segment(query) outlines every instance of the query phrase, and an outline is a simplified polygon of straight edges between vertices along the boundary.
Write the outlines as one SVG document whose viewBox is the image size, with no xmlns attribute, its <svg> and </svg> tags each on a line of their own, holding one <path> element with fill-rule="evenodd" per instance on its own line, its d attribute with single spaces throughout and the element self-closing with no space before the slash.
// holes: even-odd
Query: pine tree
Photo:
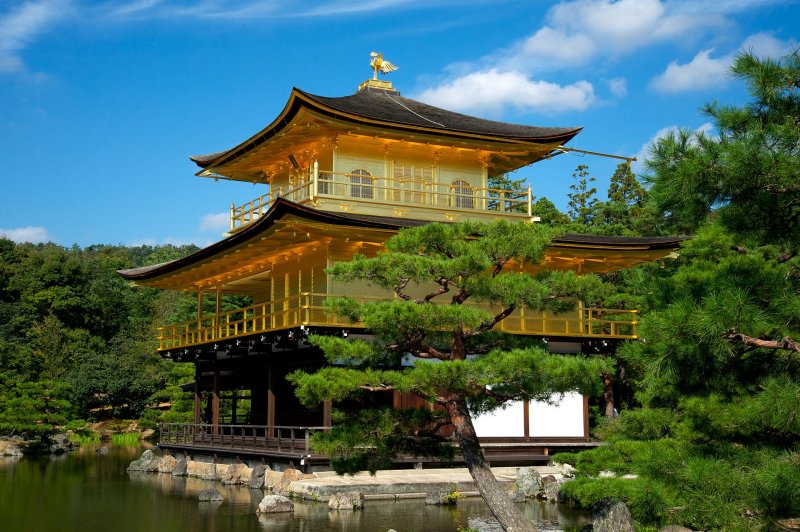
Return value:
<svg viewBox="0 0 800 532">
<path fill-rule="evenodd" d="M 594 222 L 597 212 L 599 201 L 596 196 L 597 192 L 596 187 L 589 187 L 597 179 L 589 175 L 589 167 L 586 165 L 579 165 L 573 174 L 574 183 L 569 187 L 572 192 L 568 193 L 568 215 L 572 221 L 581 224 L 590 225 Z"/>
<path fill-rule="evenodd" d="M 329 271 L 339 280 L 364 280 L 394 292 L 398 298 L 374 303 L 360 303 L 346 297 L 330 302 L 331 309 L 341 316 L 360 321 L 375 338 L 372 342 L 331 337 L 312 337 L 333 365 L 310 374 L 299 371 L 289 376 L 302 402 L 312 407 L 327 399 L 339 404 L 358 399 L 365 403 L 371 394 L 391 391 L 412 395 L 434 408 L 395 410 L 390 408 L 361 410 L 355 418 L 340 412 L 332 432 L 315 437 L 316 448 L 332 456 L 332 466 L 342 473 L 390 466 L 393 457 L 401 453 L 436 455 L 451 453 L 455 442 L 483 497 L 506 531 L 532 529 L 500 487 L 483 458 L 471 416 L 493 410 L 515 400 L 548 398 L 556 394 L 576 389 L 589 393 L 599 388 L 599 375 L 610 366 L 605 360 L 550 354 L 541 348 L 492 333 L 494 327 L 518 309 L 567 311 L 580 299 L 594 299 L 605 288 L 596 276 L 546 270 L 520 276 L 521 264 L 538 265 L 555 230 L 541 224 L 511 224 L 500 222 L 491 224 L 428 225 L 402 231 L 387 242 L 387 251 L 372 259 L 357 255 L 351 262 L 337 264 Z M 414 366 L 402 370 L 401 360 L 413 355 Z M 452 440 L 443 436 L 444 426 L 452 426 Z M 464 303 L 483 302 L 482 308 Z"/>
</svg>

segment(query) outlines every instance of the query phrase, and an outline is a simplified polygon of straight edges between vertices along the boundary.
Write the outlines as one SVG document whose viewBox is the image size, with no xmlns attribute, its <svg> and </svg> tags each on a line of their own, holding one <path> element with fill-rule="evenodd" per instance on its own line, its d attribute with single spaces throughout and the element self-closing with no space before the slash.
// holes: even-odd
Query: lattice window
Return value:
<svg viewBox="0 0 800 532">
<path fill-rule="evenodd" d="M 394 162 L 393 169 L 393 173 L 392 192 L 391 196 L 394 201 L 402 201 L 417 204 L 428 204 L 432 203 L 433 167 L 419 166 Z"/>
<path fill-rule="evenodd" d="M 373 179 L 371 175 L 368 171 L 361 169 L 357 169 L 350 172 L 351 193 L 351 197 L 356 198 L 373 199 L 374 195 Z"/>
<path fill-rule="evenodd" d="M 453 207 L 460 208 L 467 208 L 471 209 L 475 208 L 474 188 L 467 181 L 461 180 L 457 180 L 452 183 L 451 188 L 452 197 L 451 204 Z"/>
</svg>

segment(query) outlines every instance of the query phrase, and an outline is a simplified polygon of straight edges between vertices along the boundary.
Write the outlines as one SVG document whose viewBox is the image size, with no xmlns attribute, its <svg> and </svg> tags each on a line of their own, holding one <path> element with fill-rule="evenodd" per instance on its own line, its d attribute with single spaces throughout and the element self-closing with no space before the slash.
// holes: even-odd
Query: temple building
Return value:
<svg viewBox="0 0 800 532">
<path fill-rule="evenodd" d="M 309 332 L 365 338 L 370 331 L 325 312 L 323 303 L 328 296 L 348 295 L 365 300 L 392 298 L 392 294 L 363 282 L 341 283 L 325 272 L 333 263 L 349 260 L 357 251 L 370 257 L 382 249 L 386 240 L 402 229 L 428 223 L 502 219 L 534 224 L 531 190 L 490 189 L 490 180 L 570 149 L 564 146 L 581 131 L 576 127 L 539 127 L 498 122 L 455 113 L 403 97 L 389 82 L 373 78 L 361 84 L 352 96 L 324 97 L 293 89 L 283 110 L 267 127 L 228 150 L 189 158 L 199 167 L 198 177 L 251 183 L 262 187 L 265 193 L 242 205 L 231 205 L 229 230 L 223 239 L 185 258 L 119 272 L 137 285 L 197 293 L 197 319 L 160 326 L 158 352 L 178 363 L 194 364 L 194 423 L 163 425 L 161 446 L 168 449 L 265 457 L 269 460 L 323 461 L 308 450 L 308 431 L 330 428 L 332 404 L 326 403 L 311 411 L 301 406 L 285 376 L 296 369 L 315 370 L 326 362 L 320 351 L 304 341 Z M 541 445 L 550 442 L 578 442 L 588 440 L 588 400 L 576 394 L 564 398 L 559 406 L 521 402 L 498 412 L 476 418 L 475 424 L 489 454 L 495 444 L 519 443 L 514 453 L 546 454 Z M 618 340 L 637 338 L 637 311 L 579 307 L 562 315 L 520 309 L 497 325 L 503 332 L 544 338 L 553 352 L 586 352 L 590 349 L 611 349 Z M 540 268 L 603 273 L 670 256 L 680 239 L 604 237 L 570 234 L 553 241 Z M 375 399 L 393 407 L 420 406 L 413 399 L 396 392 Z M 247 306 L 225 310 L 224 296 L 242 296 Z"/>
</svg>

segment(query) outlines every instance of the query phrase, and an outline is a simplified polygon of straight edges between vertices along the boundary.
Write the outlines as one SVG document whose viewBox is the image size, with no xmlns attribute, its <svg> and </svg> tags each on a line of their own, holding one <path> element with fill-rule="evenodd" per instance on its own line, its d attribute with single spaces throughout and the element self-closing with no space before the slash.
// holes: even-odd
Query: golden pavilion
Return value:
<svg viewBox="0 0 800 532">
<path fill-rule="evenodd" d="M 266 192 L 243 205 L 231 205 L 229 233 L 221 240 L 189 256 L 166 263 L 119 272 L 138 285 L 197 293 L 198 301 L 196 320 L 162 325 L 158 341 L 158 352 L 176 362 L 194 364 L 196 379 L 190 386 L 195 396 L 194 423 L 162 426 L 162 448 L 265 457 L 272 460 L 322 460 L 308 450 L 308 432 L 331 427 L 331 405 L 327 403 L 312 411 L 301 406 L 284 376 L 299 368 L 313 370 L 325 364 L 321 351 L 304 341 L 308 332 L 363 337 L 370 332 L 324 312 L 324 301 L 328 296 L 348 295 L 364 299 L 390 298 L 392 294 L 364 283 L 340 283 L 325 272 L 332 263 L 349 260 L 356 252 L 370 256 L 381 250 L 385 241 L 401 229 L 427 223 L 504 219 L 533 224 L 531 187 L 515 190 L 489 188 L 491 178 L 522 168 L 569 149 L 564 146 L 582 130 L 577 127 L 543 127 L 497 122 L 444 110 L 402 96 L 390 83 L 375 77 L 361 84 L 353 95 L 328 98 L 293 89 L 283 110 L 268 126 L 228 150 L 191 157 L 201 177 L 260 185 Z M 574 312 L 558 315 L 520 309 L 499 324 L 502 331 L 545 338 L 553 352 L 577 352 L 637 336 L 637 312 L 578 307 Z M 521 402 L 492 415 L 475 418 L 475 426 L 485 442 L 510 442 L 585 441 L 588 437 L 588 399 L 578 396 L 563 400 L 561 407 Z M 624 238 L 568 234 L 552 242 L 541 267 L 603 273 L 667 257 L 678 246 L 679 238 Z M 224 294 L 249 297 L 249 306 L 223 311 Z M 413 399 L 394 393 L 382 399 L 396 407 L 414 406 Z M 209 298 L 217 304 L 214 312 L 203 311 Z"/>
</svg>

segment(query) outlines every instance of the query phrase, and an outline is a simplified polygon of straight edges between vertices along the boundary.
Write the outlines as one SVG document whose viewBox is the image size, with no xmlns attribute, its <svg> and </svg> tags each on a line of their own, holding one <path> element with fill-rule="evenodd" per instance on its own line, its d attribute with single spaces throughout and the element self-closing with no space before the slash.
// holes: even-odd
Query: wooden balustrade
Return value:
<svg viewBox="0 0 800 532">
<path fill-rule="evenodd" d="M 254 305 L 173 325 L 159 327 L 159 351 L 169 350 L 255 334 L 302 326 L 332 326 L 361 327 L 361 324 L 337 317 L 327 312 L 324 305 L 327 294 L 306 292 L 295 296 Z M 497 330 L 519 334 L 592 338 L 613 338 L 632 339 L 638 336 L 637 310 L 586 308 L 580 306 L 574 311 L 557 315 L 546 312 L 536 312 L 521 308 L 498 324 Z M 378 296 L 355 298 L 361 302 L 378 301 L 386 298 Z"/>
<path fill-rule="evenodd" d="M 329 427 L 280 426 L 262 425 L 222 425 L 179 423 L 163 423 L 159 425 L 160 433 L 159 444 L 184 448 L 207 448 L 249 451 L 258 451 L 289 456 L 311 456 L 310 436 L 313 432 L 330 430 Z"/>
<path fill-rule="evenodd" d="M 281 197 L 300 204 L 320 198 L 347 200 L 369 203 L 382 203 L 391 205 L 425 207 L 463 213 L 480 212 L 530 218 L 532 214 L 532 195 L 530 187 L 522 190 L 510 190 L 474 187 L 463 181 L 445 183 L 409 178 L 398 178 L 347 173 L 319 170 L 316 165 L 309 169 L 308 174 L 287 187 L 280 186 L 257 198 L 239 206 L 231 205 L 230 230 L 236 231 L 259 219 L 268 210 L 274 198 Z"/>
</svg>

